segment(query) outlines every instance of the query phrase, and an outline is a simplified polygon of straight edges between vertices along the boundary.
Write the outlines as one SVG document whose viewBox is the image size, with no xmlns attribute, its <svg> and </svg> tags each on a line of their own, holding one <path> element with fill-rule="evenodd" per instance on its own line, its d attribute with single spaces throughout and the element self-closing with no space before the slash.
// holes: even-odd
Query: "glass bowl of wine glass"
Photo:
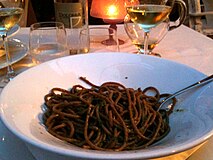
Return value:
<svg viewBox="0 0 213 160">
<path fill-rule="evenodd" d="M 0 0 L 0 37 L 3 43 L 3 49 L 5 53 L 6 57 L 7 68 L 7 72 L 6 75 L 1 76 L 0 81 L 0 83 L 5 84 L 6 84 L 16 76 L 16 74 L 12 66 L 12 62 L 13 62 L 11 57 L 8 45 L 8 34 L 11 29 L 20 22 L 21 19 L 24 13 L 26 0 Z"/>
<path fill-rule="evenodd" d="M 144 54 L 149 55 L 149 51 L 148 46 L 149 48 L 150 33 L 152 29 L 153 29 L 168 19 L 171 11 L 172 11 L 174 4 L 178 4 L 179 8 L 181 14 L 179 15 L 180 19 L 180 23 L 185 18 L 187 10 L 186 6 L 183 0 L 134 0 L 126 0 L 125 6 L 126 8 L 127 14 L 127 18 L 129 18 L 132 22 L 136 24 L 143 30 L 144 34 L 144 48 L 143 50 Z M 129 3 L 127 2 L 131 2 L 134 1 L 134 3 Z"/>
<path fill-rule="evenodd" d="M 138 52 L 136 53 L 141 54 L 145 54 L 144 49 L 145 32 L 144 31 L 137 23 L 132 22 L 128 15 L 127 15 L 124 20 L 124 26 L 125 30 L 133 45 L 137 48 Z M 155 27 L 153 27 L 149 34 L 148 49 L 148 54 L 151 55 L 159 56 L 160 58 L 160 54 L 158 53 L 154 53 L 153 50 L 166 35 L 168 33 L 170 25 L 170 23 L 169 19 L 167 19 Z"/>
</svg>

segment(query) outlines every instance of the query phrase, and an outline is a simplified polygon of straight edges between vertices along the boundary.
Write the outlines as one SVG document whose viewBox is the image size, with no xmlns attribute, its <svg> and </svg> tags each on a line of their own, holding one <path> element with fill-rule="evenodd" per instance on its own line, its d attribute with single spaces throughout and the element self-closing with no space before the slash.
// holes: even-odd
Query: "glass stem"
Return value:
<svg viewBox="0 0 213 160">
<path fill-rule="evenodd" d="M 8 81 L 12 80 L 15 76 L 16 75 L 11 64 L 12 60 L 9 52 L 8 42 L 7 33 L 6 33 L 2 36 L 5 52 L 7 64 L 7 73 L 6 77 Z"/>
<path fill-rule="evenodd" d="M 145 31 L 144 38 L 144 54 L 147 55 L 149 54 L 148 46 L 149 34 L 150 34 L 149 31 Z"/>
</svg>

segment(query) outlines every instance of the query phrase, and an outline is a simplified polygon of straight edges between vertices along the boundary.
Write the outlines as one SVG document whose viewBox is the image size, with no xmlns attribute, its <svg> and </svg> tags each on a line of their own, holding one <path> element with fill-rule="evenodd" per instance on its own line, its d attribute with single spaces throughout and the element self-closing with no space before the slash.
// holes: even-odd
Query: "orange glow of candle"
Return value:
<svg viewBox="0 0 213 160">
<path fill-rule="evenodd" d="M 114 18 L 118 17 L 119 14 L 118 9 L 115 5 L 112 5 L 108 6 L 106 13 L 107 15 L 113 19 Z"/>
<path fill-rule="evenodd" d="M 123 20 L 125 15 L 126 15 L 125 2 L 125 0 L 93 0 L 92 3 L 90 13 L 91 16 L 104 19 L 117 20 Z"/>
</svg>

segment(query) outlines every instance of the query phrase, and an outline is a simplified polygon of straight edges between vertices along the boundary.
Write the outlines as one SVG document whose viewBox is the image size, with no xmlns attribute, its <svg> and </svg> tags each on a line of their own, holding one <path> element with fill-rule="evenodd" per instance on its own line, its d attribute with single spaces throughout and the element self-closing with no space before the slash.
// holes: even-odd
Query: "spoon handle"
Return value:
<svg viewBox="0 0 213 160">
<path fill-rule="evenodd" d="M 208 83 L 212 81 L 213 81 L 213 74 L 209 76 L 193 84 L 182 89 L 178 91 L 173 94 L 172 94 L 163 100 L 159 108 L 158 109 L 158 110 L 161 109 L 161 108 L 166 102 L 167 101 L 175 97 L 176 96 L 177 96 L 195 87 L 197 87 Z"/>
</svg>

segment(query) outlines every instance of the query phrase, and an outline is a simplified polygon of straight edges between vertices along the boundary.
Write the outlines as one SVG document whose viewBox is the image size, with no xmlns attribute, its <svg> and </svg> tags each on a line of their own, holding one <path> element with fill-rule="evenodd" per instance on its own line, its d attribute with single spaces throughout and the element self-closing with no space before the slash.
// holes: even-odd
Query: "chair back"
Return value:
<svg viewBox="0 0 213 160">
<path fill-rule="evenodd" d="M 213 35 L 213 0 L 202 0 L 202 2 L 201 4 L 201 0 L 188 0 L 189 14 L 189 27 L 193 29 L 206 35 Z"/>
<path fill-rule="evenodd" d="M 203 1 L 205 12 L 211 12 L 209 13 L 213 12 L 213 0 L 203 0 Z M 206 17 L 207 23 L 208 25 L 213 27 L 213 13 L 211 14 L 207 14 Z"/>
</svg>

